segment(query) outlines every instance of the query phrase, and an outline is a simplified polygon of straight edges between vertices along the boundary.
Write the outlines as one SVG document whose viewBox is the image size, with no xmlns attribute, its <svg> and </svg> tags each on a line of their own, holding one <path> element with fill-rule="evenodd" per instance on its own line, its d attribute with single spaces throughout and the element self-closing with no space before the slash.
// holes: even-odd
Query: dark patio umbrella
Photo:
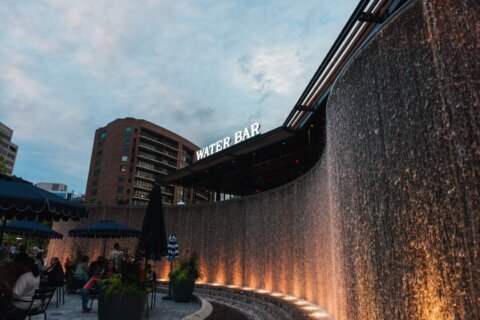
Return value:
<svg viewBox="0 0 480 320">
<path fill-rule="evenodd" d="M 148 260 L 160 260 L 167 252 L 167 240 L 164 221 L 162 197 L 162 193 L 160 183 L 156 182 L 148 197 L 150 198 L 143 221 L 141 233 L 137 251 L 137 257 L 144 257 Z"/>
<path fill-rule="evenodd" d="M 69 230 L 69 236 L 72 237 L 95 238 L 100 238 L 104 239 L 104 243 L 103 256 L 105 257 L 106 244 L 107 238 L 120 238 L 139 237 L 140 231 L 134 229 L 122 224 L 117 223 L 112 220 L 102 220 L 95 223 L 87 225 L 81 228 Z"/>
<path fill-rule="evenodd" d="M 50 239 L 62 239 L 63 235 L 40 223 L 33 221 L 15 220 L 17 221 L 12 221 L 6 224 L 5 228 L 5 232 L 8 233 L 28 237 L 32 237 Z"/>
<path fill-rule="evenodd" d="M 13 176 L 12 177 L 0 174 L 0 215 L 3 219 L 3 223 L 0 232 L 0 243 L 2 242 L 3 236 L 3 230 L 6 224 L 6 220 L 14 218 L 20 219 L 39 220 L 39 221 L 52 219 L 57 220 L 66 220 L 70 219 L 77 220 L 87 216 L 87 208 L 81 205 L 72 202 L 47 191 L 34 186 L 32 183 L 17 177 Z"/>
</svg>

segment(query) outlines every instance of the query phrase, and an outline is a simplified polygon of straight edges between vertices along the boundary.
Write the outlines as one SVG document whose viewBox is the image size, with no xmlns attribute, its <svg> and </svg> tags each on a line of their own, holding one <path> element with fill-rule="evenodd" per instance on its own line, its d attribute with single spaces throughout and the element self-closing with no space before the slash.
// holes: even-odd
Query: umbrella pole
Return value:
<svg viewBox="0 0 480 320">
<path fill-rule="evenodd" d="M 0 238 L 0 246 L 3 242 L 3 238 L 6 222 L 7 220 L 5 216 L 3 216 L 2 229 L 1 227 Z"/>
<path fill-rule="evenodd" d="M 103 256 L 104 260 L 106 258 L 105 253 L 106 255 L 106 248 L 107 238 L 105 238 L 104 241 Z"/>
<path fill-rule="evenodd" d="M 169 291 L 168 296 L 166 296 L 162 297 L 162 300 L 173 300 L 172 293 L 172 283 L 170 279 L 169 280 Z M 170 262 L 170 274 L 173 270 L 173 258 Z"/>
</svg>

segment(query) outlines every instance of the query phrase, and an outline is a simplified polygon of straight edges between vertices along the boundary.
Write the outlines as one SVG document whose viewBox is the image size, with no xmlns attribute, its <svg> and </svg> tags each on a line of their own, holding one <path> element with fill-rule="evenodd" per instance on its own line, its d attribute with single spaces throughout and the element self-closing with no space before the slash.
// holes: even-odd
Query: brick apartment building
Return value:
<svg viewBox="0 0 480 320">
<path fill-rule="evenodd" d="M 194 162 L 194 152 L 199 148 L 188 140 L 170 131 L 145 120 L 131 118 L 115 119 L 104 127 L 97 129 L 95 134 L 85 197 L 86 202 L 92 204 L 119 204 L 146 205 L 148 201 L 148 195 L 154 184 L 156 176 L 167 175 Z M 162 186 L 164 204 L 175 204 L 181 201 L 190 202 L 193 197 L 193 192 L 189 189 L 185 189 L 171 185 Z M 199 193 L 194 196 L 198 200 L 208 200 L 208 196 Z"/>
<path fill-rule="evenodd" d="M 5 162 L 6 171 L 5 173 L 10 176 L 13 175 L 13 171 L 18 151 L 18 146 L 12 142 L 13 130 L 8 127 L 0 122 L 0 156 Z"/>
</svg>

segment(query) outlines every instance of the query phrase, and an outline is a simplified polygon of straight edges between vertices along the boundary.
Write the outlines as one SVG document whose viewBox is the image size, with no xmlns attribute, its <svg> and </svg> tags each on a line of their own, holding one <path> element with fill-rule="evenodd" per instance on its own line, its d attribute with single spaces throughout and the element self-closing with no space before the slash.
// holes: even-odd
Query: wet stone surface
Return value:
<svg viewBox="0 0 480 320">
<path fill-rule="evenodd" d="M 58 308 L 56 308 L 56 301 L 54 296 L 47 310 L 47 320 L 96 320 L 98 316 L 97 312 L 98 308 L 97 299 L 93 301 L 92 311 L 84 314 L 81 310 L 81 297 L 77 294 L 73 294 L 69 295 L 65 295 L 65 304 L 60 303 Z M 181 319 L 198 311 L 201 306 L 195 302 L 183 303 L 177 303 L 171 300 L 163 300 L 160 298 L 166 294 L 162 293 L 157 293 L 156 305 L 153 310 L 150 310 L 149 319 L 154 320 L 176 320 Z M 31 318 L 33 320 L 42 320 L 44 319 L 43 315 L 38 315 Z"/>
</svg>

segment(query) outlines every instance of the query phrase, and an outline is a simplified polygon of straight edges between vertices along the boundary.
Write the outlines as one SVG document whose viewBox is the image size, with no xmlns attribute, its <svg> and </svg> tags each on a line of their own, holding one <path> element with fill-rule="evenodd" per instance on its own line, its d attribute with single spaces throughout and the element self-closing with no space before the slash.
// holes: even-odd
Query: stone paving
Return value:
<svg viewBox="0 0 480 320">
<path fill-rule="evenodd" d="M 53 297 L 47 310 L 47 320 L 80 320 L 97 319 L 97 309 L 98 311 L 97 299 L 93 301 L 92 311 L 84 314 L 81 310 L 81 297 L 77 294 L 73 294 L 69 295 L 65 294 L 65 304 L 59 303 L 58 309 L 56 306 L 56 296 Z M 156 306 L 150 312 L 149 319 L 154 320 L 179 320 L 198 311 L 201 307 L 198 303 L 194 302 L 182 303 L 178 303 L 171 300 L 163 300 L 161 299 L 165 294 L 161 292 L 157 293 Z M 44 320 L 43 315 L 38 315 L 31 318 L 33 320 Z"/>
</svg>

